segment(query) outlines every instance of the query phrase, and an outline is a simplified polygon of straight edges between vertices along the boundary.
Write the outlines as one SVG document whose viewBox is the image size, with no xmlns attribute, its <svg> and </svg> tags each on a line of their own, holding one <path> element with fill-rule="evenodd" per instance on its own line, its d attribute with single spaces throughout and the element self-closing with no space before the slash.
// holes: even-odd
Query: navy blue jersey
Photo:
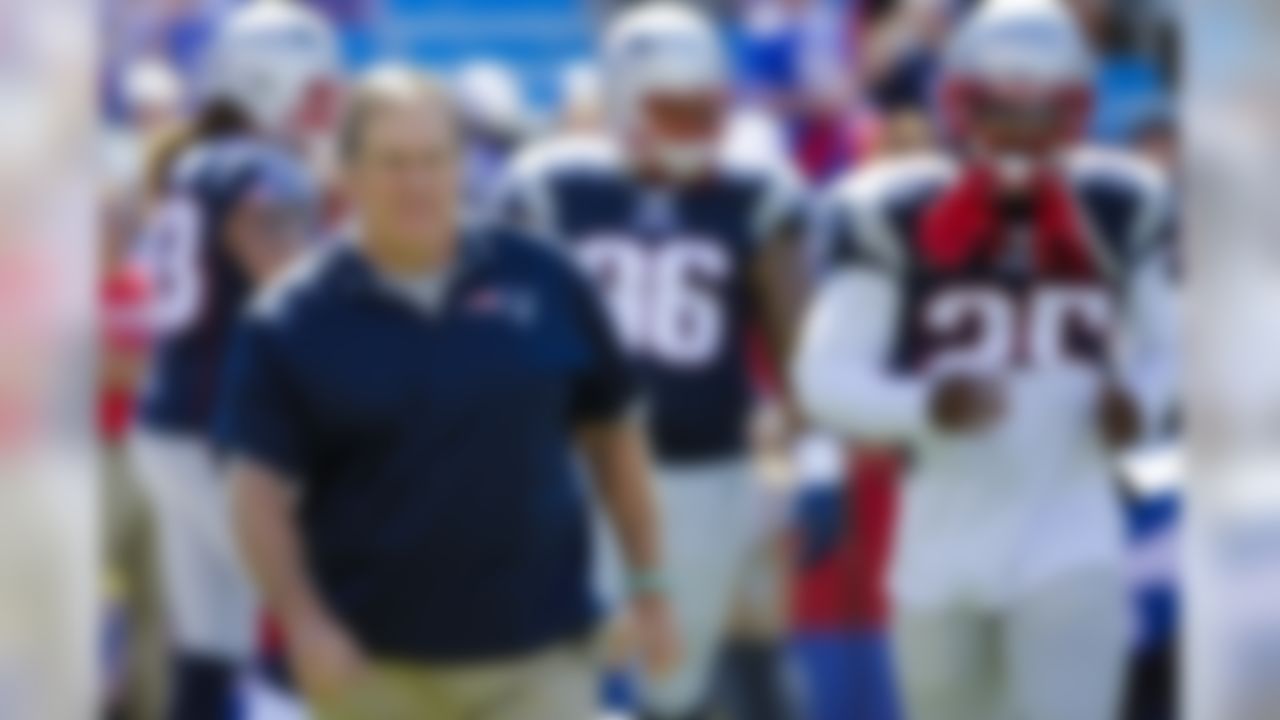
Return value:
<svg viewBox="0 0 1280 720">
<path fill-rule="evenodd" d="M 661 459 L 680 461 L 719 459 L 745 450 L 746 424 L 754 393 L 743 346 L 752 320 L 750 266 L 762 246 L 800 219 L 800 200 L 795 177 L 786 167 L 726 158 L 714 175 L 699 183 L 679 188 L 658 187 L 640 180 L 630 171 L 619 148 L 605 138 L 556 139 L 531 149 L 516 160 L 502 192 L 500 212 L 505 218 L 567 247 L 596 284 L 640 375 L 654 448 Z"/>
<path fill-rule="evenodd" d="M 634 398 L 628 366 L 589 284 L 555 250 L 516 236 L 474 236 L 435 306 L 414 303 L 374 271 L 357 248 L 344 244 L 322 250 L 255 301 L 233 354 L 221 428 L 222 446 L 233 454 L 254 459 L 300 485 L 299 519 L 310 568 L 327 602 L 367 648 L 380 657 L 447 660 L 509 656 L 586 632 L 596 616 L 589 590 L 589 535 L 585 501 L 573 451 L 573 428 L 585 422 L 612 421 L 626 413 Z"/>
<path fill-rule="evenodd" d="M 1168 198 L 1159 172 L 1127 155 L 1089 149 L 1075 152 L 1064 164 L 1066 187 L 1083 232 L 1084 268 L 1058 271 L 1041 268 L 1012 242 L 1005 257 L 981 259 L 958 268 L 939 270 L 927 256 L 923 239 L 928 214 L 959 179 L 959 168 L 948 159 L 933 155 L 893 161 L 861 171 L 834 188 L 821 205 L 817 226 L 831 266 L 854 265 L 882 270 L 897 278 L 904 290 L 892 363 L 903 372 L 938 371 L 947 363 L 1013 367 L 1031 360 L 1031 355 L 1063 355 L 1100 366 L 1108 362 L 1113 309 L 1127 288 L 1132 272 L 1142 261 L 1164 250 L 1171 231 Z M 1016 233 L 1018 220 L 1013 218 L 1000 232 Z"/>
<path fill-rule="evenodd" d="M 229 333 L 250 291 L 250 281 L 229 250 L 227 224 L 245 202 L 262 202 L 312 216 L 317 212 L 317 192 L 301 163 L 281 149 L 248 138 L 212 140 L 195 145 L 178 158 L 170 178 L 167 197 L 146 228 L 139 247 L 140 260 L 148 272 L 154 296 L 152 317 L 158 337 L 149 377 L 141 400 L 141 421 L 149 427 L 169 431 L 203 433 L 209 430 Z"/>
</svg>

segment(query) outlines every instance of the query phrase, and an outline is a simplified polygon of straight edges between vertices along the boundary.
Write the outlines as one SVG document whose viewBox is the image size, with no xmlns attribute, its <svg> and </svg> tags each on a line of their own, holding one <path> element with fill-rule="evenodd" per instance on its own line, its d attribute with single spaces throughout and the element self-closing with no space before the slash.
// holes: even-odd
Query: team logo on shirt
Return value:
<svg viewBox="0 0 1280 720">
<path fill-rule="evenodd" d="M 522 327 L 529 327 L 537 319 L 537 304 L 535 296 L 525 288 L 511 287 L 485 286 L 472 291 L 464 300 L 463 305 L 466 311 L 472 315 L 491 317 L 503 317 Z"/>
</svg>

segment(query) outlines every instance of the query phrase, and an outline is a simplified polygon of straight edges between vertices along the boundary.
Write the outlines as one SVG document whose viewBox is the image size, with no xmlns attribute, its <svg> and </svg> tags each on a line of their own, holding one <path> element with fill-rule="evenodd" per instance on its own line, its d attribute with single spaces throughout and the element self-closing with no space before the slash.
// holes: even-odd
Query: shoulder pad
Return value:
<svg viewBox="0 0 1280 720">
<path fill-rule="evenodd" d="M 941 155 L 921 154 L 913 156 L 875 162 L 852 173 L 828 190 L 820 205 L 819 223 L 836 236 L 835 243 L 854 243 L 855 248 L 830 248 L 837 253 L 853 252 L 878 264 L 900 270 L 910 263 L 908 248 L 911 238 L 905 220 L 954 179 L 957 169 L 953 161 Z"/>
<path fill-rule="evenodd" d="M 776 187 L 798 188 L 803 184 L 802 177 L 797 167 L 787 156 L 771 152 L 748 152 L 740 150 L 723 152 L 719 162 L 721 171 L 730 177 L 761 182 L 766 185 Z"/>
<path fill-rule="evenodd" d="M 766 240 L 781 228 L 792 227 L 799 222 L 804 212 L 804 197 L 805 181 L 798 168 L 784 155 L 772 152 L 747 152 L 741 150 L 733 152 L 726 151 L 721 157 L 720 169 L 731 182 L 748 184 L 753 187 L 753 195 L 759 198 L 752 224 L 755 236 L 760 240 Z"/>
<path fill-rule="evenodd" d="M 1066 168 L 1071 182 L 1080 200 L 1088 227 L 1111 267 L 1120 268 L 1166 240 L 1172 221 L 1172 202 L 1168 179 L 1157 166 L 1131 153 L 1101 148 L 1085 148 L 1074 152 L 1066 158 Z"/>
<path fill-rule="evenodd" d="M 618 176 L 623 166 L 621 149 L 605 135 L 569 135 L 555 137 L 535 143 L 518 153 L 508 167 L 497 190 L 492 211 L 498 224 L 519 226 L 540 236 L 551 238 L 558 236 L 558 212 L 555 187 L 560 181 L 596 178 L 612 178 Z"/>
<path fill-rule="evenodd" d="M 833 190 L 834 194 L 865 209 L 890 205 L 904 197 L 945 185 L 955 177 L 957 170 L 955 163 L 943 155 L 921 154 L 908 157 L 873 162 L 861 168 L 837 184 Z"/>
<path fill-rule="evenodd" d="M 292 184 L 303 186 L 310 180 L 300 163 L 291 155 L 282 149 L 258 140 L 246 138 L 235 138 L 198 143 L 180 154 L 171 176 L 174 189 L 209 193 L 217 195 L 233 191 L 236 185 L 253 174 L 268 174 L 278 182 L 280 178 L 289 178 Z"/>
<path fill-rule="evenodd" d="M 1167 179 L 1162 171 L 1153 163 L 1132 153 L 1106 148 L 1090 147 L 1077 150 L 1066 157 L 1066 165 L 1070 178 L 1080 186 L 1104 185 L 1118 192 L 1127 193 L 1137 198 L 1151 200 L 1158 199 L 1167 193 Z"/>
</svg>

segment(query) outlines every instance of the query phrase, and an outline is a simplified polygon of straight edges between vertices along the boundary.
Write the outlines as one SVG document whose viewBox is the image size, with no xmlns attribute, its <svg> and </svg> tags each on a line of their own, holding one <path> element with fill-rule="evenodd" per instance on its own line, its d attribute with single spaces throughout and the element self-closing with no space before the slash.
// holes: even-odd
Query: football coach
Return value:
<svg viewBox="0 0 1280 720">
<path fill-rule="evenodd" d="M 460 230 L 458 142 L 453 109 L 439 82 L 398 66 L 376 70 L 354 90 L 339 140 L 344 185 L 356 220 L 351 240 L 317 252 L 255 301 L 232 356 L 220 431 L 229 460 L 238 538 L 264 598 L 283 623 L 292 669 L 315 715 L 322 720 L 586 720 L 595 716 L 597 668 L 591 642 L 597 618 L 590 591 L 589 521 L 579 463 L 593 480 L 634 574 L 634 613 L 645 658 L 660 667 L 672 663 L 677 651 L 663 594 L 655 512 L 642 436 L 633 421 L 631 381 L 601 307 L 567 260 L 537 241 L 497 233 Z"/>
</svg>

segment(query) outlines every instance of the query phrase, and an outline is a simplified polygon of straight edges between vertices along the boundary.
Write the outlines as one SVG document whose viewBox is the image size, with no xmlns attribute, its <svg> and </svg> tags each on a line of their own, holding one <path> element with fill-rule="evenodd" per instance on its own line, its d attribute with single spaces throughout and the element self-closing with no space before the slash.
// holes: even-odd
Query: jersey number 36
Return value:
<svg viewBox="0 0 1280 720">
<path fill-rule="evenodd" d="M 732 260 L 720 245 L 695 238 L 671 238 L 650 244 L 629 237 L 603 236 L 580 243 L 577 254 L 578 260 L 602 292 L 620 336 L 630 351 L 662 363 L 684 367 L 696 366 L 714 359 L 725 340 L 727 321 L 721 289 L 732 270 Z"/>
</svg>

